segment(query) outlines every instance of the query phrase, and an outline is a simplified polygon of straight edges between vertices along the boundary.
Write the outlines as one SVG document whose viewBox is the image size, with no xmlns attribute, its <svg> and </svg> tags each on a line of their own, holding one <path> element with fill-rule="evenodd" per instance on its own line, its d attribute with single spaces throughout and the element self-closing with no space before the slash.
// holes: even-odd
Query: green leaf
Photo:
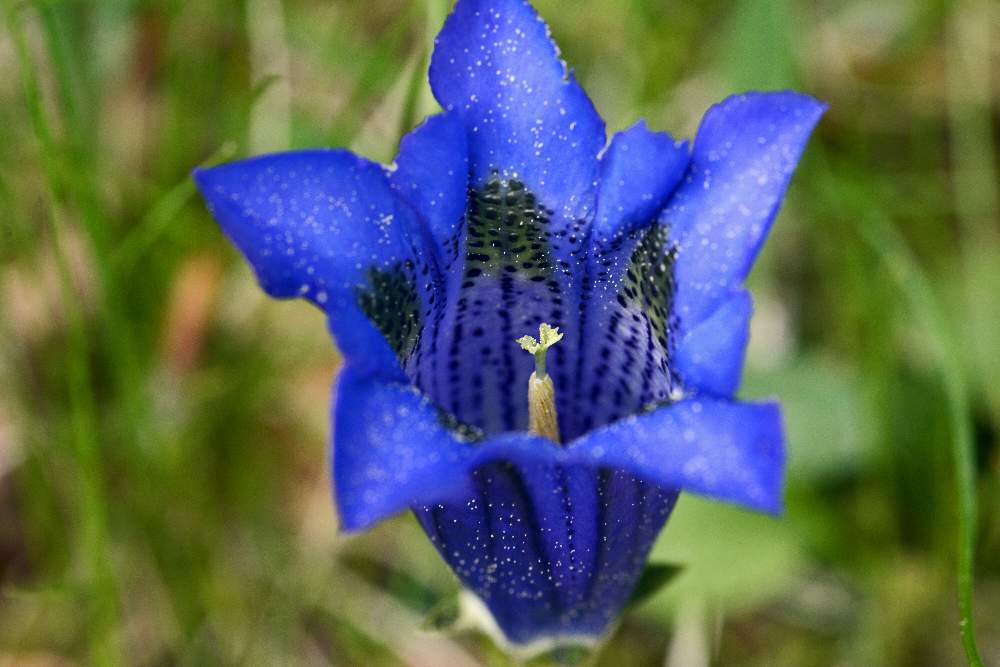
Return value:
<svg viewBox="0 0 1000 667">
<path fill-rule="evenodd" d="M 446 631 L 454 627 L 458 622 L 461 616 L 461 606 L 457 591 L 440 599 L 430 610 L 425 617 L 421 625 L 424 630 L 441 632 Z"/>
<path fill-rule="evenodd" d="M 362 554 L 351 554 L 341 557 L 341 564 L 370 584 L 383 590 L 406 606 L 417 611 L 423 611 L 437 606 L 437 592 L 403 569 Z"/>
<path fill-rule="evenodd" d="M 642 607 L 641 613 L 671 620 L 678 605 L 689 598 L 716 600 L 729 610 L 740 611 L 768 601 L 784 591 L 805 566 L 805 554 L 795 527 L 787 519 L 778 519 L 688 494 L 683 494 L 669 522 L 652 550 L 652 558 L 658 561 L 687 564 L 668 588 L 662 589 Z"/>
<path fill-rule="evenodd" d="M 627 606 L 639 606 L 655 595 L 677 577 L 684 569 L 683 565 L 664 563 L 649 563 L 642 574 L 638 583 L 635 588 Z"/>
<path fill-rule="evenodd" d="M 782 403 L 788 442 L 788 475 L 790 479 L 824 480 L 855 472 L 871 463 L 873 458 L 864 426 L 867 422 L 862 395 L 861 380 L 852 368 L 818 355 L 804 355 L 774 368 L 755 372 L 749 368 L 740 395 L 751 399 L 774 395 Z"/>
</svg>

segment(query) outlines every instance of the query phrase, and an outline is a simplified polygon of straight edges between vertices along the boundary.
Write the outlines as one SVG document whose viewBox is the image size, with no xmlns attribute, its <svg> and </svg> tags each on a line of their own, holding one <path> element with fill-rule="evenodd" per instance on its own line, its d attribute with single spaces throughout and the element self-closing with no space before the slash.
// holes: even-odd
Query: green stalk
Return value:
<svg viewBox="0 0 1000 667">
<path fill-rule="evenodd" d="M 972 427 L 970 420 L 971 409 L 966 381 L 954 337 L 928 280 L 898 234 L 887 223 L 861 225 L 864 239 L 883 258 L 897 284 L 904 293 L 921 322 L 922 328 L 930 334 L 939 357 L 952 434 L 951 439 L 958 507 L 957 552 L 957 579 L 961 638 L 970 667 L 983 667 L 975 640 L 973 599 L 975 535 L 977 523 L 977 506 Z"/>
<path fill-rule="evenodd" d="M 952 180 L 956 212 L 962 231 L 961 257 L 966 260 L 971 254 L 975 244 L 988 238 L 1000 214 L 1000 188 L 997 184 L 999 169 L 992 150 L 995 138 L 992 130 L 989 89 L 991 78 L 989 62 L 991 28 L 974 14 L 967 12 L 976 3 L 958 3 L 952 12 L 947 52 L 948 110 L 951 149 L 954 165 Z M 961 495 L 960 506 L 962 521 L 959 547 L 959 597 L 962 641 L 969 664 L 978 667 L 982 664 L 976 644 L 973 623 L 973 588 L 976 503 L 972 432 L 966 419 L 962 443 L 955 455 L 960 458 L 957 474 Z M 984 333 L 974 320 L 968 333 L 974 344 Z M 966 270 L 965 281 L 967 295 L 973 279 Z M 967 401 L 964 381 L 961 386 L 962 398 Z M 969 261 L 962 261 L 963 266 L 969 266 Z"/>
<path fill-rule="evenodd" d="M 67 352 L 66 377 L 70 399 L 72 447 L 79 473 L 77 504 L 80 512 L 79 545 L 87 596 L 94 604 L 88 631 L 90 658 L 94 664 L 109 665 L 118 663 L 112 638 L 117 616 L 116 588 L 106 549 L 107 537 L 106 502 L 103 488 L 96 405 L 94 401 L 89 363 L 89 343 L 82 311 L 62 244 L 61 215 L 57 200 L 60 188 L 59 155 L 41 103 L 41 92 L 18 8 L 5 4 L 5 14 L 12 37 L 32 126 L 43 158 L 50 194 L 48 199 L 49 215 L 44 218 L 51 236 L 59 275 L 61 299 L 67 322 Z"/>
<path fill-rule="evenodd" d="M 883 214 L 876 198 L 862 186 L 851 184 L 835 196 L 841 202 L 861 202 L 852 216 L 861 238 L 886 265 L 892 278 L 906 298 L 922 329 L 928 334 L 939 361 L 949 417 L 958 514 L 956 535 L 957 545 L 956 572 L 961 639 L 970 667 L 983 667 L 975 636 L 973 595 L 975 542 L 977 522 L 977 486 L 974 462 L 974 444 L 968 388 L 955 335 L 926 275 L 904 241 Z M 831 192 L 837 190 L 836 181 L 828 175 Z"/>
<path fill-rule="evenodd" d="M 79 78 L 87 78 L 86 74 L 78 71 L 79 66 L 65 48 L 66 34 L 60 11 L 65 11 L 65 6 L 37 2 L 37 9 L 55 75 L 61 110 L 67 132 L 68 160 L 53 159 L 49 176 L 54 199 L 69 198 L 76 204 L 97 272 L 96 291 L 102 329 L 98 340 L 106 345 L 108 356 L 115 361 L 111 364 L 115 395 L 119 401 L 127 436 L 138 443 L 146 439 L 142 416 L 144 411 L 141 400 L 144 395 L 130 322 L 121 300 L 126 279 L 111 260 L 112 224 L 101 211 L 97 185 L 94 178 L 96 167 L 87 148 L 96 144 L 87 134 L 88 126 L 81 110 L 94 106 L 77 97 L 82 94 L 82 87 L 74 84 Z M 49 132 L 49 143 L 53 156 L 60 157 Z M 40 109 L 41 121 L 46 122 Z"/>
<path fill-rule="evenodd" d="M 186 175 L 183 179 L 159 198 L 149 209 L 138 224 L 129 231 L 111 254 L 109 260 L 119 275 L 128 275 L 138 264 L 141 259 L 169 228 L 172 223 L 197 192 L 192 178 Z M 208 166 L 231 160 L 240 153 L 234 142 L 227 142 L 199 166 Z"/>
</svg>

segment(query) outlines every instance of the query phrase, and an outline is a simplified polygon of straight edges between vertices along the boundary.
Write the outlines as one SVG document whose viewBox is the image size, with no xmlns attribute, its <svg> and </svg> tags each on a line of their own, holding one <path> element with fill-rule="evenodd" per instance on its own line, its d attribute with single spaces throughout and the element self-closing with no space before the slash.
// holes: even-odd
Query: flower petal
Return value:
<svg viewBox="0 0 1000 667">
<path fill-rule="evenodd" d="M 561 246 L 551 230 L 554 221 L 533 192 L 522 185 L 493 178 L 482 188 L 470 190 L 468 208 L 462 233 L 447 247 L 456 249 L 456 258 L 445 266 L 446 289 L 437 295 L 441 316 L 433 318 L 420 370 L 425 379 L 419 386 L 440 405 L 461 420 L 483 429 L 489 435 L 528 428 L 526 389 L 534 363 L 515 341 L 537 330 L 542 321 L 563 330 L 577 311 L 573 297 L 571 267 L 559 259 Z M 560 383 L 565 378 L 573 336 L 580 333 L 573 328 L 550 356 L 550 372 Z"/>
<path fill-rule="evenodd" d="M 340 372 L 334 406 L 334 476 L 336 497 L 344 528 L 349 531 L 362 530 L 384 518 L 412 506 L 443 503 L 472 493 L 472 472 L 481 466 L 515 461 L 520 465 L 548 465 L 567 460 L 566 451 L 550 441 L 525 432 L 509 433 L 479 442 L 477 433 L 456 423 L 425 396 L 410 385 L 385 381 L 362 372 L 349 363 Z"/>
<path fill-rule="evenodd" d="M 459 418 L 482 426 L 489 434 L 527 427 L 526 405 L 510 389 L 525 386 L 532 362 L 512 342 L 544 321 L 565 331 L 567 337 L 550 358 L 550 371 L 557 380 L 570 381 L 579 332 L 569 325 L 578 311 L 584 264 L 586 231 L 595 209 L 598 156 L 605 144 L 604 125 L 585 93 L 560 58 L 544 23 L 526 0 L 458 0 L 438 37 L 430 68 L 430 84 L 442 107 L 461 118 L 466 131 L 470 162 L 470 199 L 466 227 L 456 242 L 461 263 L 450 267 L 446 311 L 435 336 L 437 349 L 448 354 L 447 366 L 439 369 L 429 392 Z"/>
<path fill-rule="evenodd" d="M 749 323 L 754 309 L 749 293 L 741 289 L 732 294 L 715 312 L 685 334 L 684 338 L 678 343 L 674 358 L 674 366 L 686 390 L 694 390 L 721 397 L 732 397 L 739 387 L 747 342 L 749 338 Z"/>
<path fill-rule="evenodd" d="M 337 503 L 344 528 L 349 531 L 362 530 L 388 516 L 399 512 L 414 504 L 436 502 L 466 491 L 469 483 L 467 468 L 475 450 L 470 443 L 461 441 L 442 419 L 436 407 L 410 386 L 383 382 L 359 372 L 349 363 L 340 373 L 335 402 L 334 419 L 334 478 Z"/>
<path fill-rule="evenodd" d="M 341 375 L 336 409 L 334 471 L 339 508 L 346 530 L 360 530 L 409 506 L 459 578 L 485 602 L 511 642 L 525 642 L 544 637 L 596 637 L 602 633 L 624 605 L 641 572 L 649 550 L 682 488 L 770 511 L 780 508 L 780 480 L 783 461 L 780 420 L 775 406 L 736 404 L 712 400 L 685 401 L 644 416 L 623 420 L 564 447 L 526 433 L 510 433 L 474 443 L 462 440 L 431 403 L 411 388 L 360 375 L 348 366 Z"/>
<path fill-rule="evenodd" d="M 278 298 L 305 297 L 324 310 L 343 353 L 361 369 L 401 379 L 400 360 L 412 348 L 423 318 L 431 271 L 426 254 L 420 250 L 419 224 L 409 208 L 396 199 L 382 167 L 342 150 L 309 150 L 270 155 L 195 171 L 194 178 L 220 226 L 251 263 L 264 290 Z"/>
<path fill-rule="evenodd" d="M 784 463 L 784 439 L 779 407 L 775 404 L 750 404 L 699 398 L 686 400 L 659 408 L 650 413 L 624 419 L 592 432 L 570 444 L 569 450 L 592 459 L 592 464 L 630 471 L 662 487 L 689 491 L 771 513 L 780 512 Z"/>
<path fill-rule="evenodd" d="M 678 492 L 660 488 L 627 472 L 595 469 L 587 462 L 563 465 L 555 461 L 560 457 L 551 451 L 547 462 L 525 450 L 516 450 L 509 460 L 481 464 L 472 474 L 473 488 L 466 497 L 413 509 L 429 537 L 464 584 L 486 604 L 509 641 L 521 644 L 542 639 L 592 640 L 602 635 L 624 607 L 643 569 L 650 548 L 674 506 Z"/>
<path fill-rule="evenodd" d="M 597 155 L 605 144 L 604 124 L 587 96 L 560 58 L 545 24 L 526 0 L 459 0 L 437 39 L 430 67 L 430 82 L 435 95 L 445 109 L 454 111 L 462 118 L 468 133 L 474 186 L 480 186 L 496 171 L 501 179 L 518 179 L 569 221 L 584 218 L 592 209 L 593 187 L 597 174 Z"/>
<path fill-rule="evenodd" d="M 687 142 L 676 142 L 669 134 L 650 132 L 642 121 L 627 131 L 615 135 L 602 158 L 596 218 L 593 223 L 577 323 L 579 352 L 575 354 L 572 380 L 561 385 L 571 390 L 559 392 L 564 435 L 569 438 L 639 410 L 643 405 L 669 397 L 672 386 L 669 370 L 670 342 L 669 310 L 672 297 L 672 257 L 665 228 L 655 224 L 655 218 L 684 174 L 688 161 Z"/>
<path fill-rule="evenodd" d="M 468 150 L 464 125 L 455 113 L 445 113 L 430 117 L 421 125 L 402 139 L 395 169 L 390 175 L 390 181 L 395 191 L 416 210 L 426 223 L 435 242 L 441 267 L 454 260 L 457 249 L 452 241 L 460 231 L 467 203 L 469 171 Z"/>
<path fill-rule="evenodd" d="M 651 221 L 666 203 L 670 195 L 683 177 L 689 161 L 689 147 L 686 141 L 677 141 L 669 134 L 649 131 L 643 120 L 628 130 L 615 134 L 601 160 L 600 186 L 598 191 L 597 212 L 592 229 L 593 244 L 604 246 L 613 238 L 620 237 Z"/>
<path fill-rule="evenodd" d="M 566 387 L 571 391 L 559 391 L 559 408 L 566 439 L 573 439 L 594 428 L 636 413 L 651 403 L 659 403 L 672 397 L 676 389 L 671 360 L 674 324 L 671 306 L 675 290 L 674 273 L 675 250 L 671 245 L 667 228 L 659 223 L 637 227 L 625 235 L 616 235 L 610 244 L 593 246 L 584 287 L 579 323 L 581 347 L 575 361 L 575 372 L 570 382 L 557 382 L 557 388 Z"/>
<path fill-rule="evenodd" d="M 791 92 L 753 93 L 731 97 L 707 111 L 695 141 L 688 174 L 659 219 L 672 228 L 672 237 L 680 244 L 676 272 L 678 290 L 675 310 L 684 329 L 691 328 L 712 312 L 720 300 L 744 280 L 776 214 L 789 181 L 810 134 L 826 107 L 811 97 Z"/>
</svg>

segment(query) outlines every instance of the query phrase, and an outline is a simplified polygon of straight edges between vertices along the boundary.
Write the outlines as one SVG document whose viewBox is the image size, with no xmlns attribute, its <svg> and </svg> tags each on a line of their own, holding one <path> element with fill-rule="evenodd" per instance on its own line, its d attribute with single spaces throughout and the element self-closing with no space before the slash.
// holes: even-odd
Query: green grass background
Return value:
<svg viewBox="0 0 1000 667">
<path fill-rule="evenodd" d="M 456 585 L 410 517 L 399 517 L 360 537 L 339 534 L 329 490 L 328 394 L 339 363 L 319 314 L 303 304 L 268 301 L 199 202 L 187 174 L 197 164 L 292 147 L 348 145 L 376 159 L 391 160 L 399 135 L 435 109 L 423 75 L 430 43 L 447 10 L 446 0 L 0 1 L 0 535 L 0 665 L 129 664 L 505 664 L 497 650 L 474 638 L 421 632 L 421 618 Z M 983 664 L 1000 666 L 1000 177 L 1000 4 L 986 0 L 735 0 L 536 0 L 563 51 L 613 132 L 644 116 L 652 127 L 690 137 L 707 106 L 737 90 L 793 87 L 830 103 L 751 281 L 757 306 L 744 391 L 746 397 L 779 396 L 785 405 L 790 444 L 786 516 L 776 520 L 685 495 L 657 545 L 652 559 L 685 566 L 668 587 L 632 611 L 594 660 L 601 665 L 951 666 L 966 663 L 961 622 L 973 605 Z"/>
</svg>

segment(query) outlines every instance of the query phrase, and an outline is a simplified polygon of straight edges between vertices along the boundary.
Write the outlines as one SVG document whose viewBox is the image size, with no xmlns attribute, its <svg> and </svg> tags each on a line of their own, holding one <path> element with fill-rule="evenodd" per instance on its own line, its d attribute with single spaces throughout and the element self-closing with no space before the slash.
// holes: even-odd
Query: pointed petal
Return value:
<svg viewBox="0 0 1000 667">
<path fill-rule="evenodd" d="M 572 380 L 563 384 L 572 390 L 560 392 L 560 409 L 566 437 L 573 438 L 594 427 L 634 413 L 648 403 L 665 399 L 672 389 L 668 366 L 670 353 L 669 313 L 672 294 L 673 260 L 665 228 L 655 224 L 655 218 L 682 177 L 688 163 L 687 142 L 676 142 L 669 134 L 650 132 L 642 121 L 627 131 L 615 135 L 602 158 L 597 208 L 580 299 L 578 329 L 579 352 L 575 355 Z"/>
<path fill-rule="evenodd" d="M 459 0 L 437 39 L 430 69 L 430 82 L 435 95 L 445 109 L 455 111 L 464 121 L 469 139 L 474 187 L 483 184 L 495 169 L 502 179 L 517 178 L 538 194 L 544 203 L 571 221 L 584 217 L 592 208 L 593 186 L 597 173 L 597 156 L 605 142 L 604 126 L 593 105 L 560 58 L 545 24 L 526 0 Z"/>
<path fill-rule="evenodd" d="M 470 200 L 466 226 L 456 255 L 465 262 L 449 267 L 448 312 L 440 324 L 437 348 L 450 354 L 446 367 L 439 369 L 435 398 L 460 418 L 482 425 L 490 433 L 527 427 L 525 402 L 515 398 L 509 388 L 523 386 L 531 370 L 531 360 L 512 343 L 544 321 L 567 330 L 567 337 L 550 358 L 550 371 L 557 380 L 570 381 L 578 333 L 567 326 L 579 310 L 587 228 L 595 210 L 598 155 L 605 145 L 604 125 L 589 99 L 560 59 L 546 26 L 526 0 L 459 0 L 438 37 L 430 68 L 431 87 L 444 109 L 460 117 L 465 127 L 470 159 Z"/>
<path fill-rule="evenodd" d="M 439 262 L 444 266 L 455 259 L 457 251 L 456 237 L 460 231 L 467 202 L 469 170 L 468 151 L 464 125 L 455 113 L 447 113 L 429 117 L 425 122 L 402 139 L 395 170 L 389 177 L 395 191 L 416 210 L 426 223 L 438 252 Z"/>
<path fill-rule="evenodd" d="M 264 156 L 195 171 L 194 178 L 210 209 L 225 232 L 251 264 L 264 290 L 278 298 L 305 297 L 326 311 L 343 353 L 361 367 L 395 377 L 401 377 L 399 360 L 418 334 L 423 306 L 418 300 L 426 292 L 427 260 L 414 246 L 418 222 L 392 191 L 382 167 L 342 150 L 311 150 Z M 393 288 L 394 294 L 380 293 Z"/>
<path fill-rule="evenodd" d="M 334 421 L 334 477 L 337 505 L 345 530 L 361 530 L 414 504 L 433 503 L 464 492 L 468 487 L 467 466 L 475 450 L 470 443 L 461 441 L 442 420 L 436 407 L 410 386 L 386 383 L 366 376 L 349 365 L 341 371 L 336 395 Z"/>
<path fill-rule="evenodd" d="M 584 436 L 570 445 L 569 449 L 578 455 L 591 457 L 593 464 L 630 471 L 662 487 L 685 490 L 742 505 L 749 508 L 773 513 L 780 512 L 785 453 L 783 431 L 779 407 L 774 404 L 749 404 L 707 399 L 690 399 L 659 408 L 650 413 L 621 420 Z"/>
<path fill-rule="evenodd" d="M 721 397 L 732 397 L 739 387 L 747 342 L 749 338 L 749 325 L 753 310 L 751 296 L 744 290 L 737 290 L 711 315 L 685 334 L 684 338 L 678 343 L 674 358 L 674 366 L 685 388 Z"/>
<path fill-rule="evenodd" d="M 683 177 L 689 161 L 689 148 L 686 141 L 677 142 L 670 134 L 650 132 L 645 123 L 641 121 L 628 130 L 615 134 L 601 160 L 601 169 L 596 216 L 592 231 L 593 244 L 604 246 L 614 238 L 618 238 L 651 221 L 666 203 L 670 195 Z"/>
<path fill-rule="evenodd" d="M 711 108 L 705 116 L 695 142 L 688 174 L 659 219 L 672 228 L 672 235 L 680 247 L 677 264 L 677 313 L 684 328 L 691 328 L 713 311 L 719 302 L 746 277 L 767 232 L 776 215 L 789 181 L 810 134 L 826 107 L 811 97 L 791 92 L 753 93 L 732 97 Z"/>
</svg>

